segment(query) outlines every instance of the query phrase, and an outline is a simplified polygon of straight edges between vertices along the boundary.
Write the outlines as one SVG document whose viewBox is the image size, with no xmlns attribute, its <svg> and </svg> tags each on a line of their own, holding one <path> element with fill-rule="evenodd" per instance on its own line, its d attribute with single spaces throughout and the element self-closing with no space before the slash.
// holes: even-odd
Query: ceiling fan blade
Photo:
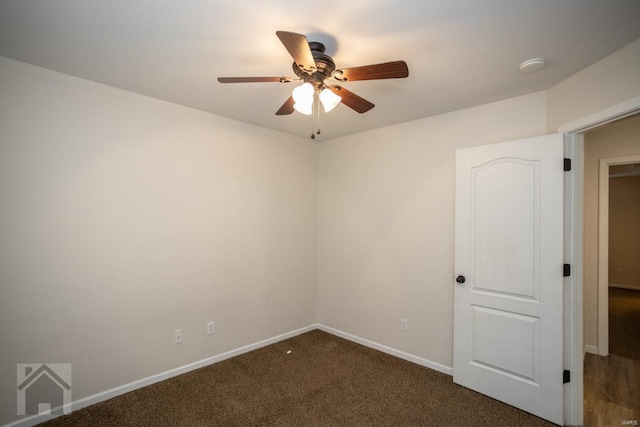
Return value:
<svg viewBox="0 0 640 427">
<path fill-rule="evenodd" d="M 218 77 L 218 81 L 221 83 L 239 83 L 262 82 L 276 82 L 285 83 L 290 82 L 295 79 L 288 77 Z"/>
<path fill-rule="evenodd" d="M 405 61 L 394 61 L 385 63 L 340 69 L 335 71 L 333 76 L 336 80 L 343 81 L 374 80 L 378 79 L 406 78 L 409 73 L 407 65 Z"/>
<path fill-rule="evenodd" d="M 359 113 L 364 113 L 372 109 L 375 105 L 372 103 L 348 90 L 338 85 L 333 85 L 328 87 L 333 93 L 341 97 L 341 102 L 350 108 L 354 110 Z"/>
<path fill-rule="evenodd" d="M 294 108 L 293 106 L 295 102 L 292 96 L 291 95 L 280 108 L 276 113 L 276 115 L 288 115 L 293 113 L 294 112 Z"/>
<path fill-rule="evenodd" d="M 295 63 L 304 71 L 310 73 L 316 71 L 317 67 L 307 40 L 304 35 L 296 33 L 283 31 L 276 31 L 276 34 L 294 60 Z"/>
</svg>

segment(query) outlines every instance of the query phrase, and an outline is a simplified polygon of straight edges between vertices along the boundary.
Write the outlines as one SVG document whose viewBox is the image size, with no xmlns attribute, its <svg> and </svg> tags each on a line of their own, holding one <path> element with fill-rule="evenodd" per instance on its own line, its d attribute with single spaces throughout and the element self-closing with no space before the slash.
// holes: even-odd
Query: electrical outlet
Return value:
<svg viewBox="0 0 640 427">
<path fill-rule="evenodd" d="M 212 321 L 207 323 L 207 335 L 211 335 L 214 334 L 214 322 Z"/>
<path fill-rule="evenodd" d="M 622 269 L 616 269 L 616 272 L 618 276 L 622 276 L 623 274 Z"/>
<path fill-rule="evenodd" d="M 178 329 L 174 331 L 174 344 L 179 344 L 183 342 L 183 331 L 182 329 Z"/>
<path fill-rule="evenodd" d="M 401 319 L 400 321 L 401 331 L 408 331 L 408 320 L 406 319 Z"/>
</svg>

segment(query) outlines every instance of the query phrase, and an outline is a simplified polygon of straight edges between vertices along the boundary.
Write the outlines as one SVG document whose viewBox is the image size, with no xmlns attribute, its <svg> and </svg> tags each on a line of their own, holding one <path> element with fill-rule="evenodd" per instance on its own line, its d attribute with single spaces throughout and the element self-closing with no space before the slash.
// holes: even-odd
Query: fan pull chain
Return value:
<svg viewBox="0 0 640 427">
<path fill-rule="evenodd" d="M 319 135 L 321 134 L 320 125 L 320 106 L 319 99 L 316 103 L 317 109 L 317 129 L 316 133 Z"/>
<path fill-rule="evenodd" d="M 319 97 L 318 97 L 314 100 L 316 100 L 316 107 L 317 125 L 317 129 L 316 133 L 319 135 L 321 134 L 320 127 L 320 106 Z"/>
<path fill-rule="evenodd" d="M 315 139 L 315 135 L 314 131 L 315 127 L 314 118 L 312 114 L 311 119 L 312 127 L 311 125 L 312 130 L 311 135 L 311 139 Z"/>
<path fill-rule="evenodd" d="M 316 96 L 315 98 L 314 96 L 315 110 L 317 121 L 317 131 L 313 131 L 316 129 L 315 125 L 315 121 L 312 112 L 312 128 L 311 139 L 315 139 L 316 132 L 319 136 L 321 132 L 319 128 L 320 126 L 320 119 L 319 104 L 319 100 Z"/>
</svg>

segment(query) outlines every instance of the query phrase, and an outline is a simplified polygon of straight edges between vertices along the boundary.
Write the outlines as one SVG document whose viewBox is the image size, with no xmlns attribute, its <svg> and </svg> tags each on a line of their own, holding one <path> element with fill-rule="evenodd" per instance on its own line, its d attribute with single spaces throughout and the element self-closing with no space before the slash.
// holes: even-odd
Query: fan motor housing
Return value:
<svg viewBox="0 0 640 427">
<path fill-rule="evenodd" d="M 309 46 L 311 50 L 317 69 L 316 71 L 310 74 L 307 73 L 298 66 L 295 62 L 292 64 L 292 68 L 295 74 L 302 79 L 311 83 L 321 83 L 326 78 L 330 78 L 335 69 L 335 64 L 332 58 L 324 53 L 325 51 L 325 46 L 319 42 L 309 42 Z"/>
</svg>

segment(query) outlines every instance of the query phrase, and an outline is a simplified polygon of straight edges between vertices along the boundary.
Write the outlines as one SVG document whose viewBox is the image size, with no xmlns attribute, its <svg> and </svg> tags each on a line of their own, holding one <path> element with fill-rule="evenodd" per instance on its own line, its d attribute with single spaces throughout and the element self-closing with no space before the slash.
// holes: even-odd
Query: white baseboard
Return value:
<svg viewBox="0 0 640 427">
<path fill-rule="evenodd" d="M 639 290 L 640 292 L 640 286 L 633 285 L 617 284 L 613 283 L 609 283 L 609 287 L 617 288 L 635 290 Z"/>
<path fill-rule="evenodd" d="M 362 345 L 394 356 L 422 366 L 438 371 L 451 376 L 453 375 L 453 368 L 399 350 L 359 337 L 318 323 L 317 328 L 323 331 Z"/>
<path fill-rule="evenodd" d="M 585 345 L 584 351 L 586 353 L 598 355 L 599 353 L 598 347 L 596 346 L 589 345 Z"/>
<path fill-rule="evenodd" d="M 157 374 L 74 401 L 66 409 L 69 413 L 107 400 L 115 397 L 182 374 L 252 351 L 296 336 L 313 330 L 318 329 L 328 333 L 411 362 L 452 376 L 454 372 L 452 368 L 369 340 L 332 328 L 319 324 L 314 324 L 270 338 L 229 351 Z M 5 427 L 30 427 L 54 418 L 47 415 L 32 415 L 6 425 Z M 60 408 L 52 408 L 52 413 Z"/>
<path fill-rule="evenodd" d="M 317 324 L 313 324 L 308 326 L 286 333 L 251 344 L 229 351 L 154 375 L 77 400 L 69 404 L 70 407 L 65 407 L 68 413 L 99 403 L 112 398 L 170 378 L 219 362 L 302 334 L 317 329 Z M 5 425 L 5 427 L 30 427 L 43 422 L 55 418 L 49 415 L 33 415 Z M 59 408 L 52 408 L 51 413 L 60 409 Z"/>
</svg>

